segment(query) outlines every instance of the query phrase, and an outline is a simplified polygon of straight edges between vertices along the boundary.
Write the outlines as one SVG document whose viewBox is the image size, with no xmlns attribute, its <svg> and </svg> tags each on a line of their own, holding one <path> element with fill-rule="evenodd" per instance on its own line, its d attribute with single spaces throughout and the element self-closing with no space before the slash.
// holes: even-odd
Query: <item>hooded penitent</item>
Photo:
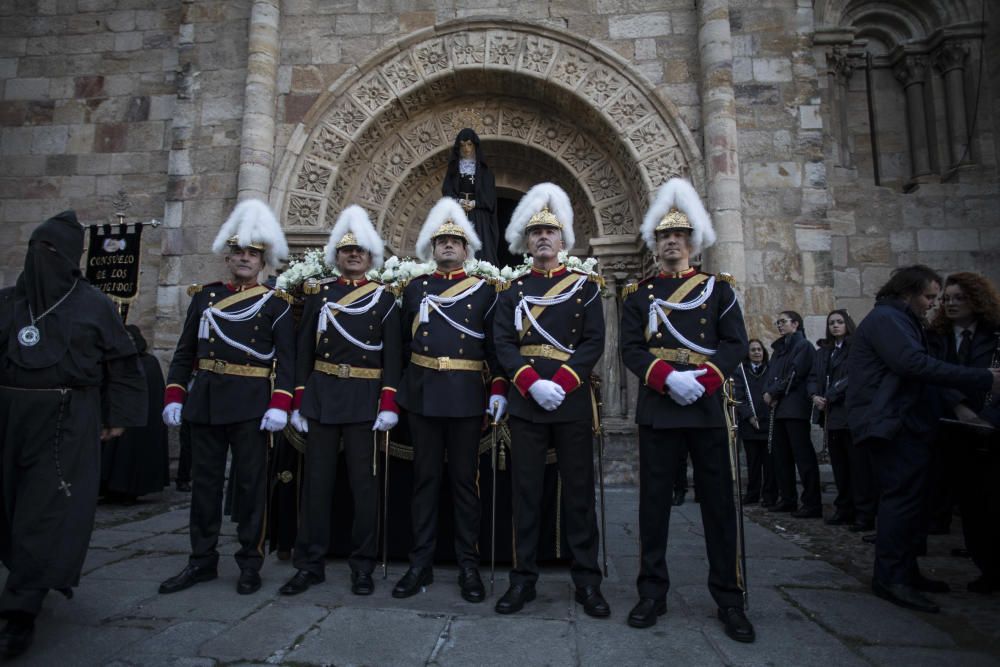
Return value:
<svg viewBox="0 0 1000 667">
<path fill-rule="evenodd" d="M 328 243 L 325 248 L 325 261 L 327 265 L 332 267 L 336 265 L 336 253 L 338 249 L 350 246 L 360 247 L 371 254 L 371 269 L 382 269 L 384 254 L 384 243 L 372 224 L 368 214 L 363 208 L 357 205 L 351 205 L 344 209 L 338 218 L 331 232 Z"/>
<path fill-rule="evenodd" d="M 288 246 L 283 232 L 274 214 L 265 202 L 255 199 L 249 199 L 239 202 L 221 228 L 212 246 L 213 252 L 223 254 L 232 248 L 253 248 L 263 252 L 266 265 L 275 268 L 288 256 Z"/>
<path fill-rule="evenodd" d="M 573 248 L 575 241 L 573 226 L 573 210 L 568 196 L 563 189 L 553 183 L 542 183 L 534 186 L 523 196 L 514 211 L 505 233 L 511 253 L 519 255 L 527 252 L 526 239 L 527 231 L 533 227 L 542 226 L 554 227 L 561 230 L 564 248 L 567 251 Z"/>
<path fill-rule="evenodd" d="M 430 261 L 433 256 L 433 240 L 438 237 L 447 235 L 462 238 L 467 242 L 469 257 L 481 248 L 481 242 L 462 208 L 456 201 L 448 196 L 439 200 L 429 213 L 422 227 L 416 243 L 416 254 L 423 261 Z"/>
<path fill-rule="evenodd" d="M 711 220 L 697 192 L 689 181 L 679 178 L 672 178 L 660 188 L 652 204 L 646 214 L 641 229 L 642 237 L 651 251 L 656 252 L 656 232 L 668 230 L 686 230 L 691 233 L 692 257 L 715 244 L 716 236 Z"/>
</svg>

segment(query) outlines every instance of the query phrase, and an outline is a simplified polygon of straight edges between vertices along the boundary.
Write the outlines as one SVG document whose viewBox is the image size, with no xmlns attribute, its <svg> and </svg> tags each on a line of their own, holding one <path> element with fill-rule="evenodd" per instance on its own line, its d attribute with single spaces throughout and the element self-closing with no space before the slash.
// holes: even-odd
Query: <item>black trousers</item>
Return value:
<svg viewBox="0 0 1000 667">
<path fill-rule="evenodd" d="M 222 506 L 228 449 L 232 448 L 232 471 L 234 492 L 240 500 L 236 504 L 233 518 L 237 523 L 237 535 L 241 546 L 234 557 L 241 570 L 259 570 L 263 562 L 266 503 L 267 434 L 259 429 L 260 419 L 223 425 L 191 424 L 192 463 L 192 494 L 190 516 L 190 532 L 192 551 L 189 562 L 199 567 L 216 568 L 219 558 L 217 547 L 222 517 Z"/>
<path fill-rule="evenodd" d="M 855 467 L 852 463 L 852 457 L 855 453 L 850 433 L 848 429 L 833 429 L 826 432 L 827 446 L 837 492 L 834 502 L 835 509 L 839 515 L 849 518 L 853 518 L 855 514 L 855 507 L 854 503 L 855 495 L 855 481 L 853 471 Z"/>
<path fill-rule="evenodd" d="M 179 432 L 179 454 L 176 478 L 176 483 L 191 482 L 192 453 L 191 448 L 191 426 L 190 422 L 182 421 Z"/>
<path fill-rule="evenodd" d="M 773 462 L 780 498 L 779 502 L 788 505 L 796 505 L 797 498 L 795 473 L 796 467 L 803 487 L 801 494 L 801 504 L 804 510 L 822 509 L 818 461 L 811 439 L 809 421 L 805 419 L 776 419 L 773 428 L 772 450 Z"/>
<path fill-rule="evenodd" d="M 952 443 L 956 448 L 956 459 L 963 476 L 962 483 L 958 488 L 964 538 L 973 561 L 987 579 L 1000 583 L 1000 490 L 997 485 L 997 480 L 1000 476 L 1000 452 L 994 442 L 991 449 L 977 448 L 973 442 Z"/>
<path fill-rule="evenodd" d="M 776 504 L 778 497 L 778 490 L 773 468 L 773 457 L 767 452 L 767 439 L 742 439 L 747 468 L 746 503 L 754 503 L 760 501 L 767 505 Z"/>
<path fill-rule="evenodd" d="M 511 434 L 511 470 L 513 525 L 515 541 L 515 563 L 510 575 L 510 584 L 535 583 L 539 577 L 537 561 L 546 454 L 549 447 L 556 450 L 558 470 L 563 487 L 561 511 L 565 517 L 566 535 L 571 557 L 571 576 L 576 586 L 599 585 L 602 577 L 598 562 L 599 538 L 596 515 L 594 490 L 595 478 L 594 474 L 592 425 L 590 419 L 558 423 L 537 423 L 511 416 L 509 423 Z M 671 501 L 668 496 L 664 503 L 669 506 Z"/>
<path fill-rule="evenodd" d="M 931 444 L 931 460 L 928 475 L 928 517 L 929 527 L 939 532 L 948 532 L 951 526 L 954 508 L 958 501 L 958 494 L 961 487 L 963 474 L 959 467 L 958 454 L 951 442 L 938 438 Z"/>
<path fill-rule="evenodd" d="M 666 555 L 673 480 L 678 459 L 677 450 L 685 447 L 690 453 L 693 465 L 695 490 L 699 498 L 709 564 L 708 590 L 719 607 L 742 606 L 742 595 L 737 582 L 737 557 L 736 516 L 729 460 L 728 437 L 725 429 L 657 429 L 639 426 L 640 501 L 639 514 L 641 550 L 641 563 L 637 583 L 639 596 L 660 600 L 664 599 L 670 586 Z"/>
<path fill-rule="evenodd" d="M 686 493 L 688 486 L 688 477 L 687 473 L 688 465 L 688 453 L 686 447 L 679 455 L 679 460 L 675 475 L 674 486 L 674 490 L 680 490 Z"/>
<path fill-rule="evenodd" d="M 930 443 L 911 432 L 904 430 L 892 440 L 872 439 L 866 441 L 865 446 L 869 449 L 878 478 L 880 493 L 877 521 L 876 552 L 874 577 L 883 584 L 913 584 L 917 569 L 917 556 L 926 539 L 927 492 L 927 479 L 930 461 Z"/>
<path fill-rule="evenodd" d="M 317 575 L 324 574 L 326 556 L 329 550 L 332 512 L 342 509 L 333 507 L 339 450 L 342 441 L 354 508 L 351 543 L 352 549 L 348 561 L 352 571 L 372 573 L 377 557 L 378 486 L 377 479 L 372 473 L 373 449 L 372 422 L 328 425 L 310 419 L 304 463 L 299 522 L 293 561 L 296 568 Z"/>
<path fill-rule="evenodd" d="M 461 568 L 479 567 L 478 539 L 480 531 L 481 509 L 478 485 L 478 450 L 483 419 L 479 417 L 454 418 L 430 417 L 409 413 L 408 417 L 414 453 L 413 472 L 412 523 L 414 542 L 409 558 L 412 567 L 432 567 L 436 544 L 440 490 L 446 458 L 454 505 L 455 549 L 456 561 Z"/>
</svg>

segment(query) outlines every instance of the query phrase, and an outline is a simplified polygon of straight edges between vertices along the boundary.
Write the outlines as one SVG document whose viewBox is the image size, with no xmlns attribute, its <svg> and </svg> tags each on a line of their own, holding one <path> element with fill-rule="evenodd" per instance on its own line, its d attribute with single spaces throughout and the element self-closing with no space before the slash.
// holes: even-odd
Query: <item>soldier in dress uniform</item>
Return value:
<svg viewBox="0 0 1000 667">
<path fill-rule="evenodd" d="M 193 286 L 188 290 L 192 298 L 168 373 L 163 417 L 168 426 L 179 426 L 182 419 L 191 424 L 192 462 L 192 494 L 190 518 L 191 552 L 188 565 L 177 575 L 162 582 L 159 593 L 173 593 L 217 577 L 218 550 L 227 452 L 232 447 L 239 541 L 241 546 L 235 557 L 241 571 L 236 592 L 247 595 L 259 590 L 264 538 L 268 435 L 285 427 L 293 395 L 295 333 L 289 295 L 256 282 L 265 265 L 273 267 L 287 256 L 288 248 L 282 231 L 271 209 L 261 200 L 245 200 L 237 205 L 221 229 L 212 247 L 215 254 L 225 254 L 225 264 L 231 275 L 229 281 Z M 187 392 L 188 381 L 196 370 L 196 375 Z"/>
<path fill-rule="evenodd" d="M 459 569 L 458 583 L 462 597 L 469 602 L 481 602 L 486 594 L 478 569 L 481 508 L 478 492 L 479 446 L 485 410 L 495 421 L 501 418 L 506 408 L 506 381 L 499 372 L 490 333 L 497 296 L 496 286 L 479 277 L 466 275 L 463 262 L 482 245 L 460 205 L 451 198 L 443 198 L 431 209 L 418 237 L 415 250 L 422 261 L 435 260 L 437 267 L 433 273 L 413 279 L 404 289 L 402 307 L 402 335 L 406 364 L 397 400 L 407 412 L 414 453 L 412 515 L 414 545 L 409 555 L 410 567 L 392 591 L 393 598 L 409 598 L 434 579 L 432 568 L 438 522 L 438 500 L 446 453 L 450 483 L 454 501 L 455 554 Z"/>
<path fill-rule="evenodd" d="M 536 596 L 535 586 L 538 576 L 537 556 L 546 451 L 555 448 L 563 487 L 563 506 L 576 600 L 593 617 L 609 617 L 610 608 L 600 591 L 601 575 L 597 560 L 599 537 L 595 511 L 592 418 L 591 371 L 603 352 L 605 330 L 599 285 L 587 275 L 572 271 L 559 262 L 558 251 L 574 246 L 572 206 L 566 193 L 556 185 L 545 183 L 532 187 L 517 205 L 505 234 L 512 254 L 529 253 L 532 258 L 531 272 L 516 280 L 499 298 L 494 329 L 498 360 L 513 384 L 509 392 L 510 410 L 512 497 L 515 546 L 515 560 L 508 589 L 494 608 L 501 614 L 515 613 Z"/>
<path fill-rule="evenodd" d="M 329 547 L 337 462 L 342 443 L 355 508 L 350 559 L 352 593 L 367 596 L 375 590 L 372 576 L 377 556 L 378 484 L 373 472 L 373 430 L 388 431 L 399 421 L 395 395 L 400 374 L 400 342 L 399 313 L 392 291 L 364 276 L 372 268 L 382 268 L 384 245 L 364 209 L 353 204 L 342 212 L 331 233 L 326 250 L 326 263 L 338 267 L 340 277 L 306 281 L 303 290 L 307 294 L 298 334 L 295 393 L 291 423 L 299 431 L 307 434 L 299 524 L 293 562 L 298 571 L 280 590 L 281 595 L 295 595 L 325 580 L 324 565 Z"/>
<path fill-rule="evenodd" d="M 620 347 L 624 363 L 641 381 L 635 420 L 639 426 L 641 564 L 637 584 L 640 599 L 627 617 L 630 626 L 644 629 L 655 624 L 658 616 L 666 613 L 666 595 L 670 585 L 665 555 L 677 450 L 688 449 L 693 462 L 695 490 L 699 498 L 709 563 L 709 589 L 718 606 L 718 616 L 732 640 L 754 642 L 754 629 L 744 614 L 737 560 L 737 523 L 731 479 L 725 415 L 720 388 L 747 354 L 748 340 L 741 309 L 727 275 L 713 276 L 690 267 L 690 258 L 714 243 L 716 237 L 710 219 L 692 185 L 683 179 L 671 179 L 662 187 L 643 221 L 642 236 L 659 262 L 660 273 L 626 289 L 620 335 Z"/>
</svg>

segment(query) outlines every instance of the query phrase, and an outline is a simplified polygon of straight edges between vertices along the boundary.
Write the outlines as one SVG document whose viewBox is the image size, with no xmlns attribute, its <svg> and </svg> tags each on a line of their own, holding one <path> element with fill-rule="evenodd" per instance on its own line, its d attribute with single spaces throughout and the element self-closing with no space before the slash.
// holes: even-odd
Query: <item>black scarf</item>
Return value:
<svg viewBox="0 0 1000 667">
<path fill-rule="evenodd" d="M 21 329 L 40 316 L 66 296 L 81 277 L 79 263 L 83 252 L 84 234 L 74 211 L 65 211 L 39 225 L 30 237 L 23 270 L 16 282 L 14 293 L 14 325 L 11 330 L 8 351 L 15 364 L 28 369 L 46 368 L 58 362 L 67 351 L 69 342 L 68 311 L 64 310 L 69 300 L 35 323 L 41 335 L 39 343 L 33 346 L 22 346 L 17 338 Z"/>
</svg>

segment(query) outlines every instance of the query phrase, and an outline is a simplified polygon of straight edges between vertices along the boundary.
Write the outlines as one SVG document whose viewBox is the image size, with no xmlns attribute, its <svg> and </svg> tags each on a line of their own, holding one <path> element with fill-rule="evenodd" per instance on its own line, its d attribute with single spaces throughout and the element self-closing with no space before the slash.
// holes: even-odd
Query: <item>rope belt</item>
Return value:
<svg viewBox="0 0 1000 667">
<path fill-rule="evenodd" d="M 525 345 L 520 347 L 520 352 L 522 356 L 529 357 L 540 357 L 562 361 L 566 361 L 570 359 L 571 355 L 547 344 L 540 345 Z"/>
<path fill-rule="evenodd" d="M 382 370 L 377 368 L 369 368 L 357 367 L 344 363 L 338 364 L 317 360 L 314 362 L 314 369 L 323 373 L 340 378 L 369 379 L 380 379 L 382 376 Z"/>
<path fill-rule="evenodd" d="M 486 369 L 485 362 L 481 360 L 461 359 L 446 357 L 430 357 L 415 353 L 411 353 L 410 361 L 415 365 L 438 371 L 443 371 L 456 370 L 481 372 Z"/>
<path fill-rule="evenodd" d="M 650 348 L 649 352 L 659 359 L 666 361 L 685 364 L 698 365 L 706 362 L 711 358 L 706 355 L 682 348 L 675 349 L 669 348 Z"/>
<path fill-rule="evenodd" d="M 245 377 L 249 377 L 268 378 L 271 373 L 271 367 L 265 367 L 227 362 L 222 360 L 208 359 L 198 359 L 198 369 L 222 375 L 227 375 Z"/>
</svg>

